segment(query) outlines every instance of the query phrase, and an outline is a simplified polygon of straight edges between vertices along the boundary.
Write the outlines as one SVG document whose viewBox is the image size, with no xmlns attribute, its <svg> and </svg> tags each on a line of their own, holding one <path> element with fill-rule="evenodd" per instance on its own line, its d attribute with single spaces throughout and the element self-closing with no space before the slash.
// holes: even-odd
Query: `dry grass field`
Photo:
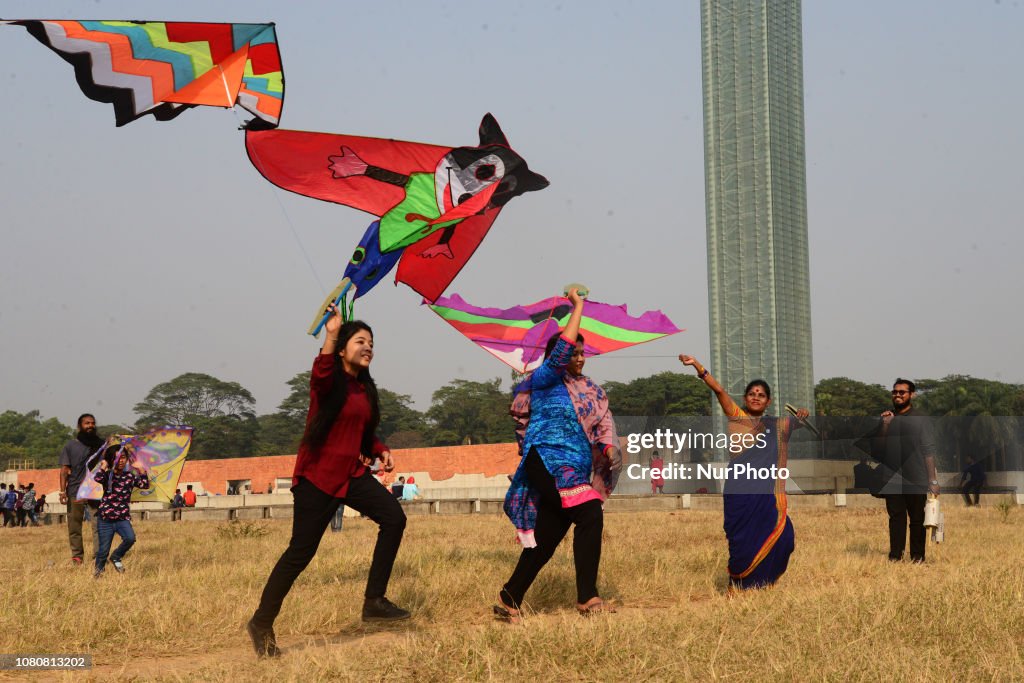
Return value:
<svg viewBox="0 0 1024 683">
<path fill-rule="evenodd" d="M 948 509 L 946 544 L 929 546 L 926 565 L 888 564 L 884 510 L 794 510 L 798 544 L 788 572 L 774 589 L 727 597 L 725 590 L 726 549 L 719 513 L 692 511 L 608 514 L 600 587 L 618 607 L 619 613 L 584 619 L 575 614 L 571 544 L 565 543 L 528 595 L 529 615 L 524 625 L 495 624 L 489 611 L 518 554 L 510 525 L 500 516 L 411 517 L 388 597 L 415 613 L 412 620 L 393 627 L 365 627 L 360 620 L 361 599 L 375 528 L 369 520 L 347 519 L 344 532 L 325 535 L 319 554 L 295 586 L 275 627 L 286 654 L 276 661 L 256 661 L 243 629 L 271 567 L 287 543 L 290 521 L 248 523 L 136 522 L 139 542 L 126 559 L 127 574 L 93 579 L 90 568 L 69 565 L 65 527 L 1 530 L 0 653 L 39 654 L 92 653 L 95 665 L 90 673 L 0 673 L 0 680 L 312 681 L 321 680 L 508 680 L 663 681 L 703 680 L 868 681 L 1024 680 L 1024 510 L 1013 508 L 1006 519 L 997 509 Z"/>
</svg>

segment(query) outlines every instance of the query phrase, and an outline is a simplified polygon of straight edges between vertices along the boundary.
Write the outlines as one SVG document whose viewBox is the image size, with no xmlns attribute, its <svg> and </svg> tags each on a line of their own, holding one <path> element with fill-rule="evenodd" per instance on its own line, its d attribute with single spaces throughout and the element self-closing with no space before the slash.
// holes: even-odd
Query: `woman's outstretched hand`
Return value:
<svg viewBox="0 0 1024 683">
<path fill-rule="evenodd" d="M 327 336 L 336 339 L 342 324 L 342 315 L 337 305 L 333 303 L 327 307 L 327 312 L 331 314 L 328 320 L 325 324 L 325 328 Z"/>
</svg>

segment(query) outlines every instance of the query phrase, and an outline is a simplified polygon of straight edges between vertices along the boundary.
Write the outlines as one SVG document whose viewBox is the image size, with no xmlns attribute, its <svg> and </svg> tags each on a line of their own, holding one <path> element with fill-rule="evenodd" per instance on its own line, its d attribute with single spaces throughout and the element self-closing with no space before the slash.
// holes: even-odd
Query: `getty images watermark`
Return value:
<svg viewBox="0 0 1024 683">
<path fill-rule="evenodd" d="M 765 447 L 767 443 L 766 433 L 755 434 L 695 432 L 691 430 L 676 432 L 666 429 L 658 429 L 651 433 L 631 433 L 627 435 L 626 453 L 637 455 L 647 448 L 670 451 L 677 455 L 684 449 L 722 449 L 736 455 L 753 447 Z M 630 479 L 701 480 L 769 480 L 789 478 L 789 468 L 776 466 L 756 468 L 744 463 L 726 464 L 715 464 L 667 463 L 661 468 L 646 467 L 638 463 L 627 465 L 626 474 Z"/>
</svg>

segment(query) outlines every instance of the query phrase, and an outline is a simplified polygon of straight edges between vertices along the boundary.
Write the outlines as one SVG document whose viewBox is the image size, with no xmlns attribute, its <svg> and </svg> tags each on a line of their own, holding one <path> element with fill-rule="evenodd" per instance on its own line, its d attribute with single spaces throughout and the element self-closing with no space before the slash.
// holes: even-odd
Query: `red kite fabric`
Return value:
<svg viewBox="0 0 1024 683">
<path fill-rule="evenodd" d="M 251 162 L 266 179 L 286 190 L 363 210 L 380 218 L 378 247 L 382 255 L 405 248 L 396 279 L 405 283 L 431 302 L 441 294 L 476 250 L 505 202 L 525 192 L 543 189 L 549 182 L 542 176 L 530 171 L 524 159 L 511 149 L 495 118 L 488 113 L 481 122 L 479 147 L 448 147 L 387 139 L 286 130 L 248 131 L 245 139 Z"/>
</svg>

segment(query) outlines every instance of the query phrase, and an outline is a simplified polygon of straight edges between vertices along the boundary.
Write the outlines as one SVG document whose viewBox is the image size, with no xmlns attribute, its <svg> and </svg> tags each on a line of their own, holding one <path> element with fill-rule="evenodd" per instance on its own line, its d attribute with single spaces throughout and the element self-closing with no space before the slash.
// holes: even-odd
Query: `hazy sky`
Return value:
<svg viewBox="0 0 1024 683">
<path fill-rule="evenodd" d="M 600 381 L 630 379 L 680 367 L 671 357 L 683 351 L 708 359 L 708 343 L 699 2 L 332 2 L 93 2 L 0 0 L 0 18 L 276 21 L 286 80 L 283 128 L 399 138 L 454 146 L 475 144 L 480 117 L 492 111 L 512 144 L 552 185 L 513 200 L 448 293 L 458 292 L 474 304 L 506 307 L 556 294 L 570 280 L 588 283 L 596 300 L 664 310 L 687 333 L 589 362 L 587 372 Z M 155 385 L 188 371 L 239 382 L 256 396 L 258 412 L 272 412 L 287 392 L 286 380 L 309 366 L 319 344 L 303 333 L 318 303 L 338 279 L 370 215 L 274 189 L 250 166 L 234 113 L 200 107 L 162 124 L 149 118 L 115 129 L 112 107 L 84 98 L 68 65 L 17 27 L 0 27 L 0 238 L 0 409 L 37 410 L 70 424 L 81 411 L 95 412 L 101 423 L 134 422 L 132 407 Z M 1024 245 L 1021 214 L 1024 10 L 1016 0 L 804 2 L 804 62 L 815 378 L 843 375 L 886 384 L 896 376 L 937 377 L 956 372 L 1013 382 L 1023 382 L 1019 276 Z M 508 378 L 508 369 L 439 320 L 409 288 L 387 283 L 357 302 L 356 312 L 375 328 L 377 354 L 372 370 L 380 385 L 411 396 L 426 409 L 431 392 L 452 379 Z"/>
</svg>

